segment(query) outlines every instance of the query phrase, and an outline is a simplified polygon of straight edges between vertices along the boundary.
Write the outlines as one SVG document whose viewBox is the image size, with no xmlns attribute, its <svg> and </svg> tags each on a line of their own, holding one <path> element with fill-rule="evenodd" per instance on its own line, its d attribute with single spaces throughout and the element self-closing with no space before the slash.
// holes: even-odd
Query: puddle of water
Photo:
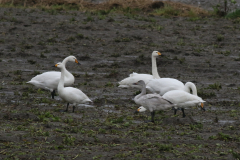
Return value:
<svg viewBox="0 0 240 160">
<path fill-rule="evenodd" d="M 21 101 L 19 101 L 11 100 L 12 103 L 19 103 L 20 105 Z"/>
<path fill-rule="evenodd" d="M 79 104 L 75 107 L 80 107 L 91 108 L 95 108 L 95 106 L 86 104 Z"/>
<path fill-rule="evenodd" d="M 234 123 L 237 121 L 231 120 L 219 120 L 218 123 L 222 125 L 223 125 L 227 123 Z M 201 119 L 193 119 L 196 120 L 198 122 L 208 123 L 209 122 L 213 122 L 213 120 L 207 119 L 199 120 Z"/>
<path fill-rule="evenodd" d="M 8 91 L 2 91 L 4 92 L 0 92 L 0 94 L 3 94 L 14 95 L 14 92 Z"/>
<path fill-rule="evenodd" d="M 223 124 L 229 123 L 233 123 L 237 121 L 231 120 L 219 120 L 218 123 Z"/>
<path fill-rule="evenodd" d="M 103 107 L 115 108 L 114 105 L 104 105 Z"/>
<path fill-rule="evenodd" d="M 85 75 L 87 73 L 89 75 L 99 74 L 106 75 L 108 73 L 104 73 L 98 72 L 99 73 L 89 72 L 72 72 L 76 74 Z"/>
<path fill-rule="evenodd" d="M 104 112 L 111 113 L 122 113 L 120 111 L 116 111 L 108 109 L 103 109 Z"/>
<path fill-rule="evenodd" d="M 134 56 L 126 55 L 122 57 L 131 58 L 137 58 L 139 56 Z"/>
<path fill-rule="evenodd" d="M 143 121 L 132 120 L 133 123 L 138 124 L 143 123 Z"/>
<path fill-rule="evenodd" d="M 226 110 L 228 109 L 224 109 L 216 107 L 210 107 L 207 109 L 214 110 Z"/>
<path fill-rule="evenodd" d="M 115 61 L 103 60 L 99 62 L 103 63 L 101 62 L 106 63 L 114 63 Z"/>
</svg>

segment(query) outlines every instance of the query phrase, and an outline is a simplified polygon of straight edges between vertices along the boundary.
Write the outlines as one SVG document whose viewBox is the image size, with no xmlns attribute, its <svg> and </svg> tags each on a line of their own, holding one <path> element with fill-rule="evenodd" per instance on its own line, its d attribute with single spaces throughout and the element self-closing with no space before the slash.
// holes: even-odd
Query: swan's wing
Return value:
<svg viewBox="0 0 240 160">
<path fill-rule="evenodd" d="M 60 80 L 61 74 L 61 72 L 51 71 L 47 72 L 45 72 L 32 78 L 29 82 L 26 82 L 34 85 L 35 85 L 35 86 L 40 88 L 49 90 L 56 89 L 57 89 L 58 84 Z M 74 82 L 74 78 L 75 77 L 71 76 L 66 77 L 65 75 L 64 84 L 65 86 L 69 86 L 73 84 Z"/>
<path fill-rule="evenodd" d="M 41 74 L 34 77 L 28 82 L 26 83 L 29 83 L 39 88 L 46 89 L 52 91 L 54 89 L 56 89 L 60 79 L 61 73 L 62 72 L 49 71 L 51 72 L 45 72 Z"/>
<path fill-rule="evenodd" d="M 87 102 L 91 101 L 86 94 L 85 94 L 79 89 L 71 87 L 66 87 L 60 92 L 59 93 L 60 97 L 65 100 L 72 103 L 83 103 L 89 101 Z"/>
<path fill-rule="evenodd" d="M 202 102 L 206 102 L 204 101 L 203 101 L 201 97 L 196 96 L 184 91 L 178 90 L 173 90 L 171 91 L 170 91 L 164 94 L 163 97 L 165 99 L 175 104 L 180 104 L 187 103 L 193 101 L 191 102 L 195 101 L 198 101 L 198 103 Z"/>
<path fill-rule="evenodd" d="M 50 79 L 55 79 L 57 76 L 60 80 L 61 72 L 51 71 L 47 72 L 45 72 L 41 74 L 37 75 L 31 79 L 31 81 L 34 80 L 34 81 L 43 82 Z"/>
<path fill-rule="evenodd" d="M 120 85 L 119 87 L 125 87 L 125 86 L 134 87 L 133 83 L 137 83 L 139 80 L 143 80 L 146 84 L 147 82 L 148 84 L 149 80 L 153 79 L 153 76 L 149 74 L 140 74 L 134 73 L 129 76 L 131 77 L 128 77 L 119 82 L 119 86 Z"/>
<path fill-rule="evenodd" d="M 139 104 L 149 109 L 150 111 L 150 112 L 154 110 L 164 110 L 172 107 L 175 106 L 175 105 L 169 102 L 160 96 L 161 95 L 155 94 L 149 94 L 145 95 L 140 98 L 139 97 L 138 104 Z"/>
<path fill-rule="evenodd" d="M 153 79 L 149 81 L 146 87 L 148 90 L 154 93 L 158 93 L 158 94 L 162 95 L 169 91 L 174 90 L 184 90 L 184 84 L 180 81 L 176 79 L 170 78 L 162 78 L 158 79 Z"/>
</svg>

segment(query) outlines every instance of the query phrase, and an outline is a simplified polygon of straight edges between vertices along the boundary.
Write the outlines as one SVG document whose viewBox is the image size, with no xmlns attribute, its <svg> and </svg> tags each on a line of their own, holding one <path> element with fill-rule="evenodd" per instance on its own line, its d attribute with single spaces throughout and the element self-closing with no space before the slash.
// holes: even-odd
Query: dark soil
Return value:
<svg viewBox="0 0 240 160">
<path fill-rule="evenodd" d="M 1 75 L 0 94 L 0 159 L 103 159 L 220 159 L 236 159 L 240 157 L 240 121 L 240 97 L 239 66 L 240 56 L 239 52 L 240 24 L 226 19 L 204 19 L 196 20 L 178 17 L 170 18 L 142 15 L 103 13 L 94 14 L 70 11 L 60 11 L 52 10 L 42 11 L 33 9 L 0 8 L 0 71 Z M 132 100 L 138 90 L 134 89 L 122 89 L 117 87 L 117 82 L 128 76 L 131 72 L 144 73 L 151 73 L 151 54 L 155 49 L 163 54 L 157 60 L 159 76 L 180 79 L 183 83 L 190 81 L 195 83 L 198 89 L 198 94 L 206 101 L 204 114 L 199 108 L 193 108 L 185 111 L 187 117 L 183 119 L 180 110 L 175 117 L 172 110 L 156 113 L 156 124 L 143 122 L 150 118 L 150 112 L 135 115 L 134 111 L 139 107 Z M 39 73 L 59 69 L 51 67 L 69 55 L 77 56 L 81 66 L 68 62 L 67 67 L 69 71 L 73 73 L 76 79 L 74 87 L 79 88 L 94 101 L 94 106 L 80 106 L 76 108 L 75 113 L 71 113 L 72 104 L 68 113 L 60 113 L 59 109 L 63 109 L 67 106 L 58 96 L 53 100 L 49 91 L 41 90 L 31 85 L 25 83 Z"/>
</svg>

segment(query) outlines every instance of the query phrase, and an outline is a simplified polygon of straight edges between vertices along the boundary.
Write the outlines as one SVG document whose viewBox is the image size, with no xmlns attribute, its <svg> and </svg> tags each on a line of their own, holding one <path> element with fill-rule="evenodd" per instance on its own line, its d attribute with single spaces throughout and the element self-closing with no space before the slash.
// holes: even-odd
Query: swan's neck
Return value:
<svg viewBox="0 0 240 160">
<path fill-rule="evenodd" d="M 197 89 L 195 85 L 191 82 L 187 82 L 185 85 L 185 91 L 190 92 L 190 88 L 192 90 L 192 94 L 197 96 Z"/>
<path fill-rule="evenodd" d="M 68 58 L 70 57 L 66 57 L 62 62 L 62 64 L 66 65 L 67 61 L 68 63 Z"/>
<path fill-rule="evenodd" d="M 135 99 L 137 100 L 138 99 L 142 96 L 146 94 L 146 87 L 145 82 L 142 86 L 142 88 L 141 93 L 134 98 Z"/>
<path fill-rule="evenodd" d="M 156 57 L 154 56 L 152 56 L 152 74 L 154 79 L 159 79 L 160 77 L 157 70 Z"/>
<path fill-rule="evenodd" d="M 66 70 L 66 67 L 65 68 L 66 71 L 65 72 L 64 76 L 65 74 L 65 77 L 69 78 L 73 76 L 72 75 L 68 70 Z M 65 67 L 67 65 L 65 64 L 69 61 L 69 57 L 66 57 L 62 62 L 62 63 Z"/>
<path fill-rule="evenodd" d="M 61 67 L 61 76 L 58 86 L 58 91 L 62 91 L 60 90 L 64 89 L 64 81 L 66 69 L 64 66 L 62 69 Z"/>
</svg>

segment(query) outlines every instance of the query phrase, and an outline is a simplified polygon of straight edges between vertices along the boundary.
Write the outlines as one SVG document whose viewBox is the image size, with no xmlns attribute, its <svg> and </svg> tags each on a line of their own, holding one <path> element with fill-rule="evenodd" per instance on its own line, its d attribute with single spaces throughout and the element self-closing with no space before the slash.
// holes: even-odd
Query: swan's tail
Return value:
<svg viewBox="0 0 240 160">
<path fill-rule="evenodd" d="M 93 104 L 93 101 L 88 98 L 88 99 L 85 100 L 85 104 Z"/>
</svg>

